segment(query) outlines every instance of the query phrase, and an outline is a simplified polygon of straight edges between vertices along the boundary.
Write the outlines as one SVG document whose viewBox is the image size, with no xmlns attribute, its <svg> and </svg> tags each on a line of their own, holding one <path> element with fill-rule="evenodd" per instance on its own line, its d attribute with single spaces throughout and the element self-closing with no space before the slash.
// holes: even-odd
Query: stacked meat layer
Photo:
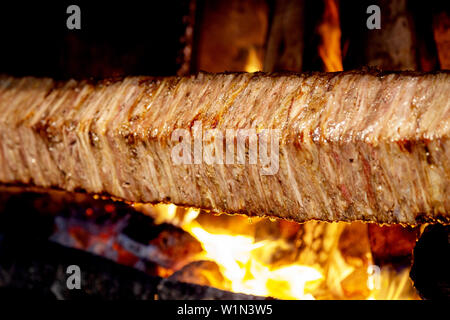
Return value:
<svg viewBox="0 0 450 320">
<path fill-rule="evenodd" d="M 90 193 L 104 194 L 134 202 L 168 202 L 220 212 L 265 215 L 303 221 L 314 219 L 333 221 L 364 220 L 391 223 L 414 223 L 437 220 L 448 222 L 450 218 L 449 178 L 450 174 L 450 74 L 445 72 L 432 74 L 401 73 L 389 74 L 347 72 L 324 74 L 199 74 L 195 76 L 162 78 L 136 77 L 100 82 L 78 81 L 56 82 L 51 79 L 0 77 L 0 184 L 31 184 L 39 187 L 86 191 Z M 224 164 L 207 162 L 204 153 L 212 143 L 214 152 L 239 149 L 238 131 L 251 128 L 259 140 L 265 132 L 277 132 L 277 140 L 271 140 L 267 152 L 277 152 L 277 170 L 263 174 L 266 163 L 250 161 L 251 142 L 244 143 L 245 164 L 235 159 Z M 173 136 L 178 128 L 194 137 L 201 135 L 203 151 L 194 142 L 185 150 L 179 146 L 187 137 Z M 174 160 L 174 150 L 183 150 L 182 159 L 198 159 L 198 151 L 202 160 L 180 163 Z M 224 134 L 206 138 L 210 128 Z"/>
</svg>

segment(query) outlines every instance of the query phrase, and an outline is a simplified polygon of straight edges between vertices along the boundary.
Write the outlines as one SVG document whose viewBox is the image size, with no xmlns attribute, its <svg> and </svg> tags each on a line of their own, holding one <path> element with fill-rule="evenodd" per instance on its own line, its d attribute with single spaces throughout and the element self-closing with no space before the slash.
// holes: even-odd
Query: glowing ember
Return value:
<svg viewBox="0 0 450 320">
<path fill-rule="evenodd" d="M 341 33 L 339 15 L 337 0 L 325 0 L 325 8 L 323 16 L 323 20 L 318 29 L 318 32 L 323 40 L 319 48 L 319 54 L 323 61 L 325 67 L 325 71 L 331 72 L 343 70 L 341 50 Z"/>
</svg>

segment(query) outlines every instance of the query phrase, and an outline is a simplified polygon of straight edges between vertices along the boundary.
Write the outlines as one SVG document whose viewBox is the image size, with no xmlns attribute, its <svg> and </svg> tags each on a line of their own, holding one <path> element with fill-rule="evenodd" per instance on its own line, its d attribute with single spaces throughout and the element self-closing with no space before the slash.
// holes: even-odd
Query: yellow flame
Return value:
<svg viewBox="0 0 450 320">
<path fill-rule="evenodd" d="M 176 215 L 177 206 L 173 204 L 165 204 L 161 203 L 154 206 L 154 207 L 160 214 L 155 217 L 155 222 L 158 224 L 165 222 L 173 222 L 174 224 L 178 224 L 177 218 Z"/>
<path fill-rule="evenodd" d="M 263 68 L 262 62 L 260 58 L 258 56 L 256 49 L 252 46 L 249 50 L 246 64 L 244 68 L 244 71 L 249 72 L 257 72 L 262 70 Z"/>
<path fill-rule="evenodd" d="M 408 300 L 419 299 L 418 295 L 413 288 L 409 276 L 409 270 L 404 270 L 397 272 L 391 268 L 387 267 L 381 269 L 380 278 L 379 280 L 380 284 L 378 287 L 374 287 L 369 295 L 368 300 Z"/>
<path fill-rule="evenodd" d="M 337 0 L 325 0 L 325 9 L 322 22 L 318 28 L 318 32 L 322 38 L 322 42 L 319 48 L 319 54 L 323 61 L 325 67 L 325 71 L 331 72 L 343 70 L 341 48 L 341 33 L 339 15 Z"/>
</svg>

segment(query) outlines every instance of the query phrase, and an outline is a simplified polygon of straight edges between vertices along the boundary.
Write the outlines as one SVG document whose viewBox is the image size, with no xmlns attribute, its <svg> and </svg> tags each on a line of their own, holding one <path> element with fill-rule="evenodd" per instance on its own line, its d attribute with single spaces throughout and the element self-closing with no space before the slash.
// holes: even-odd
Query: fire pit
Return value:
<svg viewBox="0 0 450 320">
<path fill-rule="evenodd" d="M 404 1 L 362 1 L 355 5 L 336 0 L 312 1 L 221 1 L 183 0 L 174 5 L 157 4 L 128 8 L 82 4 L 80 29 L 62 26 L 46 38 L 39 34 L 53 29 L 59 18 L 42 24 L 37 31 L 16 29 L 31 43 L 40 43 L 30 62 L 16 36 L 5 35 L 9 58 L 0 63 L 0 266 L 0 290 L 8 295 L 69 299 L 86 298 L 119 299 L 302 299 L 449 299 L 448 263 L 449 247 L 448 146 L 450 74 L 448 8 L 438 3 L 427 5 Z M 65 6 L 47 6 L 45 15 L 65 16 Z M 113 20 L 118 22 L 106 32 L 102 26 Z"/>
</svg>

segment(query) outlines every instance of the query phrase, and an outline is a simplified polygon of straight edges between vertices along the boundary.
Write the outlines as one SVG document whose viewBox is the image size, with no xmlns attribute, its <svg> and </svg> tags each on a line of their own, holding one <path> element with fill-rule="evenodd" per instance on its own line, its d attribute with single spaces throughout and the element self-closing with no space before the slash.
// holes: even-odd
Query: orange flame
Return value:
<svg viewBox="0 0 450 320">
<path fill-rule="evenodd" d="M 154 213 L 160 216 L 160 221 L 173 222 L 181 227 L 193 236 L 201 243 L 204 250 L 196 259 L 201 260 L 208 260 L 216 263 L 226 281 L 210 279 L 210 285 L 226 290 L 254 295 L 267 296 L 282 299 L 348 299 L 353 297 L 348 295 L 349 286 L 353 292 L 362 292 L 354 298 L 362 299 L 413 299 L 417 298 L 408 277 L 409 270 L 398 273 L 394 270 L 382 268 L 376 280 L 366 270 L 368 265 L 349 265 L 345 260 L 337 245 L 346 223 L 327 224 L 333 230 L 324 241 L 333 248 L 329 253 L 326 265 L 310 264 L 301 264 L 297 260 L 274 264 L 267 258 L 275 253 L 287 250 L 292 250 L 292 244 L 281 238 L 257 240 L 254 236 L 241 234 L 238 230 L 247 230 L 251 224 L 238 216 L 234 228 L 228 228 L 218 231 L 206 230 L 198 221 L 199 210 L 191 208 L 186 210 L 184 215 L 174 220 L 176 205 L 157 205 Z M 370 256 L 367 262 L 372 261 Z M 373 284 L 378 282 L 379 286 Z"/>
<path fill-rule="evenodd" d="M 325 67 L 325 71 L 330 72 L 339 71 L 343 71 L 341 48 L 341 34 L 338 4 L 337 0 L 325 0 L 325 8 L 322 22 L 318 28 L 318 32 L 322 38 L 322 42 L 319 48 L 319 54 L 323 61 Z"/>
</svg>

